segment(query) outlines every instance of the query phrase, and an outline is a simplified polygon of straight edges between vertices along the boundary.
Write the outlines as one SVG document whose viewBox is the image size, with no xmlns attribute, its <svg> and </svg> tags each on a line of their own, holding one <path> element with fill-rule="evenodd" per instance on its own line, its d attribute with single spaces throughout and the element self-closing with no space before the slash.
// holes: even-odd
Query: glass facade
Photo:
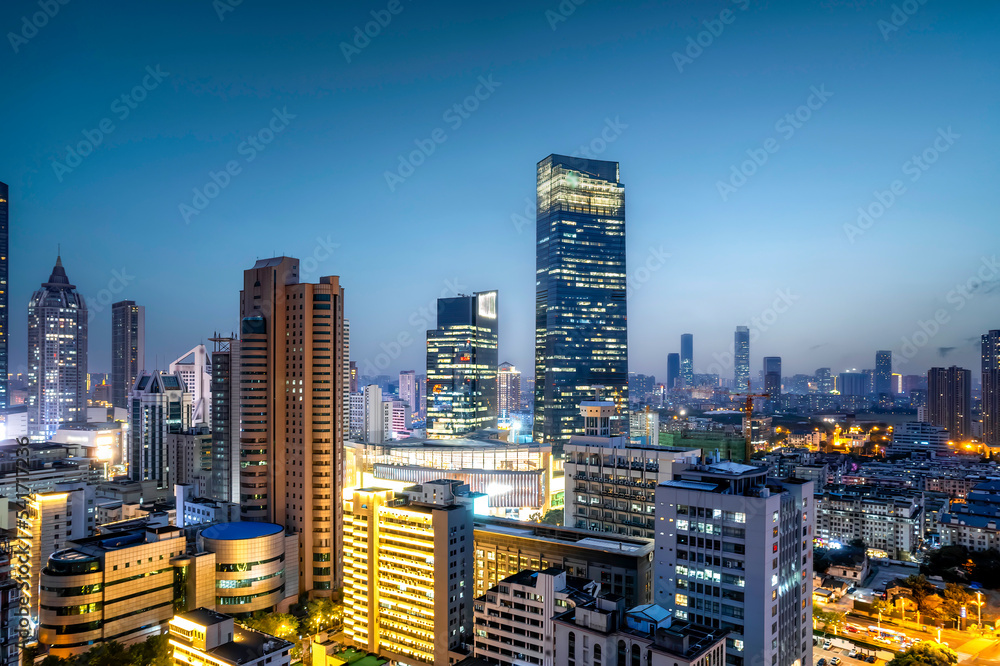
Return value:
<svg viewBox="0 0 1000 666">
<path fill-rule="evenodd" d="M 584 430 L 579 408 L 581 401 L 596 399 L 614 400 L 618 408 L 618 426 L 622 432 L 628 425 L 628 376 L 626 282 L 626 245 L 624 187 L 619 181 L 618 162 L 613 162 L 552 155 L 537 164 L 536 285 L 535 398 L 533 434 L 534 440 L 559 446 Z"/>
<path fill-rule="evenodd" d="M 9 231 L 9 207 L 8 186 L 0 181 L 0 409 L 9 407 L 8 386 L 8 271 Z"/>
<path fill-rule="evenodd" d="M 112 403 L 114 407 L 127 408 L 129 394 L 139 374 L 144 368 L 144 320 L 145 308 L 132 301 L 122 301 L 112 305 Z"/>
<path fill-rule="evenodd" d="M 493 428 L 497 426 L 498 403 L 497 381 L 498 359 L 498 322 L 497 291 L 490 291 L 452 298 L 438 299 L 437 329 L 427 332 L 427 437 L 433 439 L 451 438 L 482 428 Z"/>
<path fill-rule="evenodd" d="M 744 326 L 737 326 L 734 337 L 734 391 L 739 392 L 748 390 L 748 382 L 750 378 L 750 332 L 748 327 Z"/>
</svg>

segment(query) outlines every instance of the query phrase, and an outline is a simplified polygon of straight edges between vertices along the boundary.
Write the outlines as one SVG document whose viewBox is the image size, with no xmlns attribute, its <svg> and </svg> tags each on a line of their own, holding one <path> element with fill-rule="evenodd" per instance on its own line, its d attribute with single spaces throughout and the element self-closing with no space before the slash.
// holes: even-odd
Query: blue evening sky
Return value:
<svg viewBox="0 0 1000 666">
<path fill-rule="evenodd" d="M 26 301 L 51 270 L 59 242 L 67 272 L 96 312 L 90 330 L 91 371 L 110 370 L 110 300 L 134 299 L 147 307 L 147 367 L 161 366 L 218 331 L 236 331 L 242 271 L 259 258 L 282 254 L 301 258 L 306 278 L 340 274 L 352 327 L 352 354 L 363 372 L 423 369 L 428 307 L 438 296 L 498 288 L 501 319 L 501 357 L 532 373 L 534 310 L 534 166 L 549 153 L 582 154 L 619 161 L 627 198 L 631 370 L 665 376 L 667 352 L 678 351 L 680 333 L 695 334 L 695 370 L 732 375 L 726 354 L 735 325 L 757 321 L 751 359 L 754 377 L 764 355 L 782 355 L 785 373 L 873 367 L 876 348 L 914 357 L 901 371 L 915 374 L 942 363 L 978 368 L 978 335 L 1000 325 L 999 202 L 1000 5 L 992 2 L 757 1 L 641 2 L 433 2 L 426 0 L 279 3 L 262 0 L 66 1 L 50 19 L 35 0 L 8 0 L 0 5 L 0 90 L 0 179 L 11 184 L 11 372 L 25 369 Z M 343 53 L 374 12 L 387 23 L 366 46 Z M 435 148 L 411 173 L 400 165 L 421 143 Z M 67 149 L 85 141 L 100 143 L 79 162 Z M 390 188 L 385 172 L 406 175 Z M 859 206 L 875 213 L 859 224 Z"/>
</svg>

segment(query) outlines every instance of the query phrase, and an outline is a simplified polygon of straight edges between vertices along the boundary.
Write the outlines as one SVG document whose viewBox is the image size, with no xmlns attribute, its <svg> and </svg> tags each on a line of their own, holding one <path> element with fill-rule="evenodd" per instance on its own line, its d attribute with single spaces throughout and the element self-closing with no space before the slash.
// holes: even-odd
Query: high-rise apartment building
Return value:
<svg viewBox="0 0 1000 666">
<path fill-rule="evenodd" d="M 680 369 L 681 378 L 685 386 L 689 387 L 694 385 L 693 361 L 693 334 L 681 334 Z"/>
<path fill-rule="evenodd" d="M 602 399 L 614 400 L 618 408 L 619 430 L 624 432 L 628 422 L 627 376 L 628 372 L 625 196 L 617 162 L 550 155 L 537 164 L 535 384 L 533 438 L 542 443 L 561 445 L 584 430 L 578 406 L 600 391 Z"/>
<path fill-rule="evenodd" d="M 410 406 L 412 414 L 416 415 L 420 412 L 419 397 L 419 386 L 415 370 L 400 371 L 399 378 L 399 385 L 398 392 L 399 398 Z"/>
<path fill-rule="evenodd" d="M 981 342 L 982 374 L 982 438 L 984 443 L 992 446 L 1000 444 L 1000 330 L 992 330 L 982 336 Z"/>
<path fill-rule="evenodd" d="M 9 190 L 7 184 L 0 182 L 0 410 L 11 405 L 8 393 L 8 339 L 9 333 L 8 329 L 9 271 Z"/>
<path fill-rule="evenodd" d="M 349 365 L 350 378 L 349 393 L 355 393 L 358 391 L 358 386 L 359 376 L 356 362 L 350 360 Z"/>
<path fill-rule="evenodd" d="M 222 501 L 240 504 L 240 375 L 241 367 L 240 342 L 236 337 L 213 337 L 209 340 L 214 344 L 211 361 L 212 376 L 211 407 L 212 458 L 211 463 L 211 498 Z"/>
<path fill-rule="evenodd" d="M 330 596 L 341 582 L 343 451 L 343 369 L 345 362 L 343 346 L 344 293 L 337 276 L 322 276 L 317 284 L 299 281 L 299 260 L 285 256 L 259 260 L 251 269 L 245 271 L 241 301 L 241 464 L 240 479 L 242 520 L 276 523 L 300 537 L 300 591 L 313 596 Z"/>
<path fill-rule="evenodd" d="M 837 377 L 837 390 L 841 396 L 864 396 L 868 394 L 867 385 L 867 378 L 864 373 L 856 372 L 842 372 Z"/>
<path fill-rule="evenodd" d="M 128 405 L 128 441 L 126 461 L 130 478 L 136 481 L 155 480 L 159 488 L 171 488 L 174 480 L 170 473 L 171 464 L 177 454 L 169 448 L 169 435 L 187 432 L 191 428 L 192 394 L 186 390 L 181 375 L 158 372 L 141 373 L 130 394 Z"/>
<path fill-rule="evenodd" d="M 133 301 L 126 300 L 112 304 L 112 347 L 111 351 L 112 369 L 112 406 L 123 409 L 127 407 L 129 395 L 140 372 L 145 369 L 145 307 L 138 305 Z"/>
<path fill-rule="evenodd" d="M 427 331 L 427 435 L 431 438 L 452 438 L 477 429 L 497 427 L 498 311 L 496 290 L 465 296 L 438 299 L 437 329 Z"/>
<path fill-rule="evenodd" d="M 962 440 L 972 436 L 972 415 L 971 372 L 967 369 L 952 366 L 947 368 L 941 367 L 931 368 L 928 372 L 928 382 L 927 405 L 928 420 L 931 424 L 947 428 L 952 440 Z"/>
<path fill-rule="evenodd" d="M 820 394 L 831 394 L 835 389 L 835 379 L 832 374 L 830 368 L 818 368 L 815 373 L 816 388 L 816 392 Z"/>
<path fill-rule="evenodd" d="M 462 657 L 453 653 L 472 634 L 474 542 L 472 500 L 468 495 L 468 487 L 454 480 L 439 480 L 408 488 L 403 495 L 379 488 L 360 488 L 344 501 L 345 528 L 344 547 L 344 567 L 345 634 L 357 647 L 409 664 L 451 664 Z"/>
<path fill-rule="evenodd" d="M 782 380 L 781 357 L 764 357 L 763 362 L 763 383 L 765 393 L 769 394 L 772 401 L 780 397 L 782 388 Z"/>
<path fill-rule="evenodd" d="M 812 595 L 813 481 L 792 480 L 780 481 L 768 479 L 766 468 L 728 462 L 693 466 L 657 486 L 656 495 L 655 603 L 671 610 L 675 618 L 730 631 L 727 641 L 727 664 L 738 666 L 757 664 L 810 664 L 812 655 Z"/>
<path fill-rule="evenodd" d="M 192 395 L 192 425 L 209 424 L 211 417 L 211 392 L 212 375 L 211 362 L 206 346 L 199 344 L 169 364 L 169 373 L 178 374 L 182 379 L 186 391 Z"/>
<path fill-rule="evenodd" d="M 70 283 L 59 256 L 49 278 L 31 297 L 28 307 L 28 400 L 27 408 L 29 435 L 36 440 L 47 440 L 53 436 L 60 423 L 85 422 L 87 401 L 87 349 L 88 315 L 84 299 Z"/>
<path fill-rule="evenodd" d="M 521 374 L 513 364 L 505 362 L 500 364 L 497 377 L 498 387 L 498 416 L 508 418 L 511 413 L 519 410 L 521 402 Z"/>
<path fill-rule="evenodd" d="M 363 406 L 362 442 L 380 444 L 386 440 L 385 420 L 382 404 L 383 396 L 381 388 L 377 385 L 368 385 L 363 388 Z"/>
<path fill-rule="evenodd" d="M 876 398 L 885 395 L 890 396 L 894 393 L 892 385 L 892 350 L 881 350 L 876 352 L 876 363 L 874 379 L 874 391 Z"/>
<path fill-rule="evenodd" d="M 680 355 L 677 353 L 669 353 L 667 356 L 667 377 L 666 388 L 668 391 L 677 387 L 677 383 L 680 376 Z"/>
<path fill-rule="evenodd" d="M 734 335 L 734 390 L 738 392 L 747 390 L 750 376 L 750 332 L 748 326 L 737 326 Z"/>
</svg>

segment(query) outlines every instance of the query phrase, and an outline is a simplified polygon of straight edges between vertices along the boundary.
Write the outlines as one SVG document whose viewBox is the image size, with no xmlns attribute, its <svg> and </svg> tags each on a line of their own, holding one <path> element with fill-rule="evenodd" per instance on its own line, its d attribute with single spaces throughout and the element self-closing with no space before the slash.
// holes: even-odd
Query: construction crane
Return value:
<svg viewBox="0 0 1000 666">
<path fill-rule="evenodd" d="M 742 393 L 732 394 L 733 397 L 744 397 L 746 400 L 744 410 L 744 423 L 743 427 L 745 444 L 745 463 L 750 464 L 753 451 L 751 429 L 754 398 L 770 398 L 770 393 L 764 393 L 758 394 L 752 393 L 750 380 L 748 378 L 747 383 L 747 393 Z"/>
</svg>

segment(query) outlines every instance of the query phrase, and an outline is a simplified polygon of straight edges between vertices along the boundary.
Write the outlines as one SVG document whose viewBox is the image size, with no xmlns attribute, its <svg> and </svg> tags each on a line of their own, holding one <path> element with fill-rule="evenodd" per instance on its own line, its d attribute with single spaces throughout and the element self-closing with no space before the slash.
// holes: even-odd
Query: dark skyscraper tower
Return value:
<svg viewBox="0 0 1000 666">
<path fill-rule="evenodd" d="M 427 332 L 427 436 L 434 439 L 455 437 L 477 429 L 497 427 L 498 405 L 497 383 L 498 361 L 498 324 L 497 291 L 487 291 L 468 296 L 438 299 L 437 328 Z"/>
<path fill-rule="evenodd" d="M 876 351 L 876 363 L 874 381 L 874 392 L 877 398 L 883 395 L 890 395 L 893 393 L 892 388 L 892 352 L 888 350 Z"/>
<path fill-rule="evenodd" d="M 777 399 L 781 394 L 782 385 L 781 370 L 781 357 L 765 357 L 763 360 L 763 368 L 764 388 L 765 392 L 769 394 L 771 400 Z"/>
<path fill-rule="evenodd" d="M 537 164 L 536 285 L 535 398 L 533 436 L 537 441 L 558 445 L 584 430 L 579 403 L 597 398 L 616 401 L 617 410 L 616 432 L 624 432 L 628 426 L 628 387 L 626 239 L 624 187 L 619 178 L 619 164 L 615 162 L 551 155 Z"/>
<path fill-rule="evenodd" d="M 747 391 L 750 374 L 750 335 L 749 328 L 745 326 L 737 326 L 734 337 L 734 391 Z"/>
<path fill-rule="evenodd" d="M 983 439 L 984 443 L 994 446 L 1000 444 L 1000 330 L 992 330 L 982 336 L 981 354 L 982 358 L 982 413 Z"/>
<path fill-rule="evenodd" d="M 140 372 L 145 370 L 144 360 L 144 322 L 145 308 L 132 301 L 121 301 L 112 305 L 112 403 L 114 407 L 127 408 L 129 395 Z"/>
<path fill-rule="evenodd" d="M 667 378 L 666 387 L 668 391 L 675 388 L 680 375 L 680 357 L 678 353 L 669 353 L 667 357 Z"/>
<path fill-rule="evenodd" d="M 8 383 L 8 297 L 9 287 L 8 283 L 9 271 L 8 257 L 9 247 L 9 205 L 8 186 L 0 181 L 0 410 L 9 406 Z"/>
<path fill-rule="evenodd" d="M 971 371 L 953 366 L 948 368 L 941 367 L 931 368 L 928 372 L 928 392 L 927 396 L 928 418 L 931 424 L 948 429 L 950 437 L 954 440 L 966 439 L 972 435 Z"/>
<path fill-rule="evenodd" d="M 693 377 L 693 334 L 681 334 L 680 359 L 680 372 L 684 386 L 693 386 L 694 382 Z"/>
<path fill-rule="evenodd" d="M 60 257 L 56 263 L 48 280 L 33 294 L 28 307 L 28 397 L 27 413 L 29 434 L 33 439 L 46 440 L 52 437 L 61 423 L 86 422 L 87 349 L 88 315 L 83 297 L 76 292 L 75 286 L 70 283 Z"/>
</svg>

